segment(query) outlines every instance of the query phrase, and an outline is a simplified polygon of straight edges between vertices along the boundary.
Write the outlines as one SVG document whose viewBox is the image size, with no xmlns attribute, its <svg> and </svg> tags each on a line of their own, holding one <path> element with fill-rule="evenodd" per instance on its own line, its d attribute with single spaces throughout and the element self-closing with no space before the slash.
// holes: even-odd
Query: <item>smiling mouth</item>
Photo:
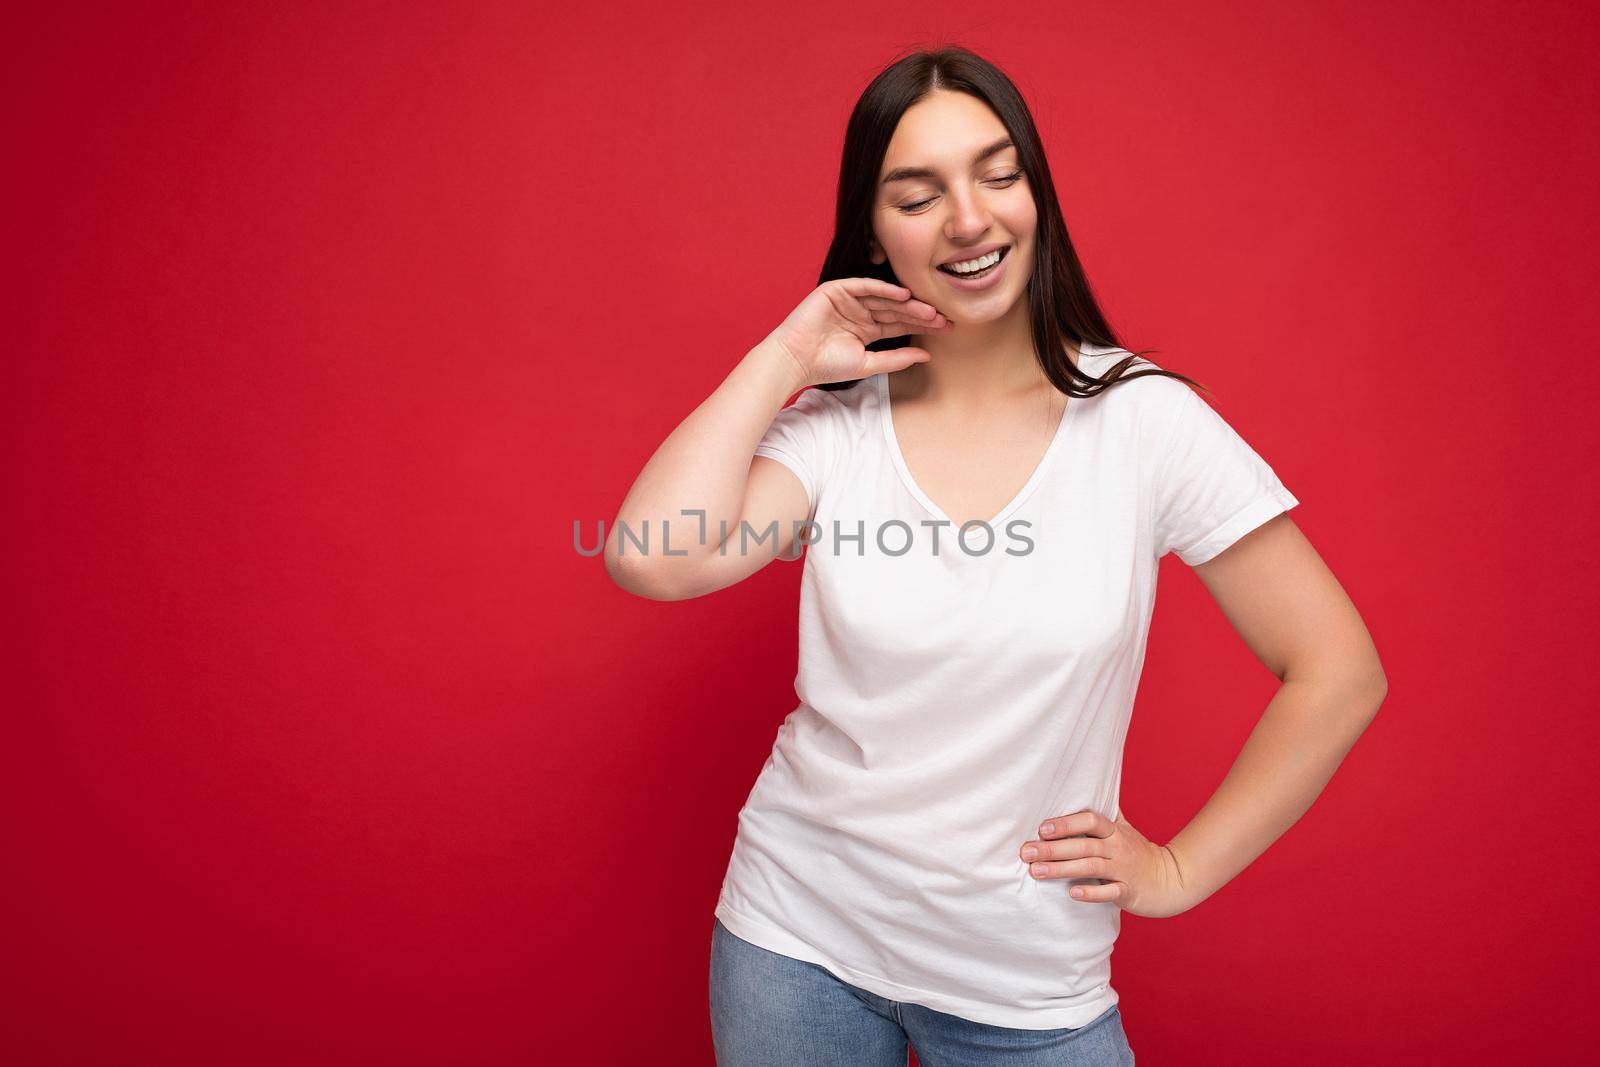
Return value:
<svg viewBox="0 0 1600 1067">
<path fill-rule="evenodd" d="M 1004 260 L 1009 253 L 1011 246 L 1004 246 L 999 252 L 999 258 L 990 266 L 978 271 L 967 273 L 958 272 L 943 264 L 939 265 L 937 269 L 954 277 L 966 279 L 981 278 L 994 271 Z"/>
</svg>

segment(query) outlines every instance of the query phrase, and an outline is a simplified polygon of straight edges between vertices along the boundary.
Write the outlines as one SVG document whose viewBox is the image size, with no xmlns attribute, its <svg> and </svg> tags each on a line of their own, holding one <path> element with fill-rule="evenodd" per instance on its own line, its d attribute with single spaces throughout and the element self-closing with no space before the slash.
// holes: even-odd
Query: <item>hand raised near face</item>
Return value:
<svg viewBox="0 0 1600 1067">
<path fill-rule="evenodd" d="M 765 341 L 783 352 L 795 365 L 797 375 L 804 386 L 866 378 L 881 372 L 892 372 L 932 357 L 924 348 L 906 347 L 879 352 L 868 351 L 866 345 L 886 338 L 948 331 L 950 323 L 935 307 L 912 297 L 910 289 L 877 279 L 856 277 L 828 281 L 811 291 Z"/>
</svg>

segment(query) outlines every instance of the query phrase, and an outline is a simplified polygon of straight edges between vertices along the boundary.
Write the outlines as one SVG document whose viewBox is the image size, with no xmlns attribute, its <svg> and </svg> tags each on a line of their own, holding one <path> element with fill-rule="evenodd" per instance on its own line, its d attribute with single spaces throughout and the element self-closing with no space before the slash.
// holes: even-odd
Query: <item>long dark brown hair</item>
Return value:
<svg viewBox="0 0 1600 1067">
<path fill-rule="evenodd" d="M 965 92 L 987 104 L 1002 121 L 1015 145 L 1036 204 L 1038 221 L 1034 265 L 1027 291 L 1033 344 L 1043 370 L 1055 388 L 1072 397 L 1091 397 L 1121 382 L 1152 375 L 1169 376 L 1204 389 L 1188 376 L 1147 365 L 1142 354 L 1122 346 L 1096 301 L 1066 227 L 1042 143 L 1029 110 L 1014 83 L 992 63 L 961 47 L 951 46 L 904 56 L 876 76 L 859 97 L 847 125 L 837 191 L 835 229 L 817 284 L 846 277 L 870 277 L 901 285 L 888 261 L 877 265 L 870 260 L 871 222 L 884 155 L 904 112 L 938 89 Z M 1133 352 L 1097 378 L 1072 364 L 1061 338 Z M 910 345 L 910 335 L 873 341 L 867 349 L 879 352 Z M 860 379 L 821 384 L 820 388 L 837 391 L 854 385 Z"/>
</svg>

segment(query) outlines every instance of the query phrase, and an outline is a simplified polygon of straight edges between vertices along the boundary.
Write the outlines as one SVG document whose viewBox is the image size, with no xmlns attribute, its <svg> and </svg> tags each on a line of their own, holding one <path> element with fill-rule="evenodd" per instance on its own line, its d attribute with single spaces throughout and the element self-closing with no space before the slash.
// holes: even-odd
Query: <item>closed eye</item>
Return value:
<svg viewBox="0 0 1600 1067">
<path fill-rule="evenodd" d="M 1000 188 L 1008 188 L 1023 177 L 1023 172 L 1019 171 L 991 180 L 988 184 L 995 185 Z M 933 202 L 934 198 L 928 198 L 912 203 L 896 207 L 901 213 L 908 214 L 916 213 L 921 208 Z"/>
</svg>

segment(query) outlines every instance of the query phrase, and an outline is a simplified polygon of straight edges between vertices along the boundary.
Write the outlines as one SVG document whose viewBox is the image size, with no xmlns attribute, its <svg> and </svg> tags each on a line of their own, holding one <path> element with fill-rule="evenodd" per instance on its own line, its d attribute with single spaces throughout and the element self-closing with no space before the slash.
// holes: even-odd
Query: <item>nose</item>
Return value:
<svg viewBox="0 0 1600 1067">
<path fill-rule="evenodd" d="M 981 199 L 971 193 L 952 194 L 951 202 L 953 207 L 945 229 L 946 238 L 953 243 L 965 243 L 978 239 L 992 226 L 992 215 L 983 205 Z"/>
</svg>

